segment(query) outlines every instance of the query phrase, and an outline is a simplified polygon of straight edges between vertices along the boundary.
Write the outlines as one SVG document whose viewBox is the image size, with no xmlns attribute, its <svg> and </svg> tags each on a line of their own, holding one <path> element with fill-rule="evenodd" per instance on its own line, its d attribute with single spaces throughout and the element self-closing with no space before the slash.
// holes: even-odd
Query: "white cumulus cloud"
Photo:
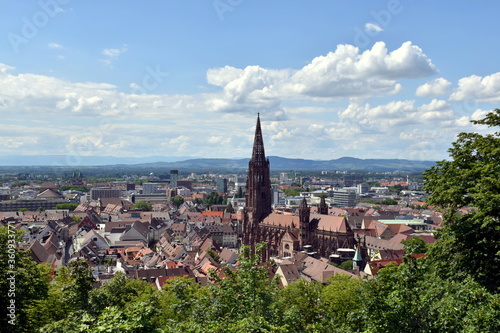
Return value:
<svg viewBox="0 0 500 333">
<path fill-rule="evenodd" d="M 482 77 L 474 75 L 460 79 L 458 83 L 458 88 L 454 91 L 450 97 L 450 100 L 457 101 L 463 101 L 471 99 L 481 102 L 489 102 L 496 103 L 500 102 L 500 72 Z"/>
<path fill-rule="evenodd" d="M 451 82 L 443 78 L 437 78 L 426 83 L 418 87 L 416 91 L 416 95 L 420 97 L 435 97 L 443 95 L 448 93 L 451 85 Z"/>
<path fill-rule="evenodd" d="M 238 112 L 244 110 L 254 112 L 260 108 L 269 111 L 276 112 L 282 109 L 281 104 L 282 100 L 314 100 L 318 99 L 329 100 L 354 97 L 363 98 L 395 94 L 402 91 L 402 87 L 398 80 L 424 77 L 435 74 L 437 70 L 430 60 L 419 47 L 409 42 L 404 43 L 397 50 L 389 51 L 384 42 L 376 42 L 372 48 L 363 52 L 353 45 L 338 45 L 335 51 L 312 59 L 310 63 L 300 69 L 269 69 L 258 66 L 249 66 L 243 69 L 236 68 L 229 66 L 211 69 L 207 73 L 207 80 L 210 84 L 223 87 L 223 94 L 207 103 L 212 110 L 230 112 Z"/>
</svg>

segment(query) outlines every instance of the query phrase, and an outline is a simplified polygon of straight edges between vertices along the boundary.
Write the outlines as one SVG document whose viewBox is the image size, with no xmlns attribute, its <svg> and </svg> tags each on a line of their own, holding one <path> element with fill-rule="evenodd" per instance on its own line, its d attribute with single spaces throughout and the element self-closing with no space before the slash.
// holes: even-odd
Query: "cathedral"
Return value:
<svg viewBox="0 0 500 333">
<path fill-rule="evenodd" d="M 355 244 L 354 234 L 349 226 L 345 217 L 341 216 L 328 215 L 328 207 L 323 197 L 318 208 L 318 213 L 312 214 L 304 197 L 297 215 L 283 215 L 272 211 L 271 196 L 270 167 L 269 161 L 265 155 L 264 145 L 260 121 L 260 116 L 258 114 L 252 154 L 248 169 L 246 197 L 246 207 L 243 215 L 242 234 L 242 243 L 254 249 L 256 244 L 263 242 L 267 243 L 265 254 L 265 259 L 272 257 L 288 257 L 299 251 L 314 252 L 325 258 L 336 253 L 338 248 L 348 248 L 353 249 Z"/>
</svg>

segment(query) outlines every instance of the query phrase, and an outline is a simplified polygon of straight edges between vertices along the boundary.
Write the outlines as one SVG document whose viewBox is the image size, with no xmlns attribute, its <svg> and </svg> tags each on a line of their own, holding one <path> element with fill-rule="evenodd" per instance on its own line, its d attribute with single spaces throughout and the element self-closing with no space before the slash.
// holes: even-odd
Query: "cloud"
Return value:
<svg viewBox="0 0 500 333">
<path fill-rule="evenodd" d="M 431 103 L 423 105 L 418 108 L 419 113 L 417 117 L 426 122 L 427 121 L 450 120 L 454 118 L 454 112 L 450 105 L 446 101 L 442 100 L 432 99 Z"/>
<path fill-rule="evenodd" d="M 102 54 L 111 58 L 116 58 L 121 54 L 127 51 L 127 47 L 125 46 L 120 49 L 112 49 L 114 48 L 103 49 Z"/>
<path fill-rule="evenodd" d="M 408 123 L 416 112 L 415 101 L 411 100 L 407 100 L 405 101 L 394 101 L 386 104 L 373 107 L 369 104 L 362 105 L 356 102 L 352 103 L 343 111 L 339 112 L 339 119 L 344 123 L 354 124 L 365 131 L 370 132 L 380 132 L 390 128 Z"/>
<path fill-rule="evenodd" d="M 125 44 L 120 48 L 107 48 L 102 50 L 101 54 L 102 54 L 108 58 L 98 60 L 102 63 L 106 65 L 111 66 L 114 61 L 122 54 L 126 52 L 128 50 L 128 46 Z"/>
<path fill-rule="evenodd" d="M 372 48 L 361 53 L 358 47 L 350 45 L 338 45 L 335 51 L 315 58 L 308 64 L 300 69 L 268 69 L 258 66 L 248 66 L 243 69 L 236 68 L 229 66 L 207 70 L 207 83 L 223 87 L 223 95 L 209 102 L 208 107 L 214 111 L 233 112 L 241 112 L 245 110 L 253 113 L 260 108 L 271 112 L 282 111 L 281 101 L 286 100 L 322 100 L 326 101 L 345 98 L 366 98 L 396 94 L 402 91 L 402 86 L 396 80 L 424 77 L 435 74 L 437 70 L 430 60 L 419 47 L 407 42 L 397 49 L 389 52 L 384 42 L 376 42 Z"/>
<path fill-rule="evenodd" d="M 4 74 L 5 73 L 9 72 L 15 69 L 16 68 L 5 64 L 0 63 L 0 73 Z"/>
<path fill-rule="evenodd" d="M 447 94 L 452 83 L 443 78 L 437 78 L 426 83 L 418 87 L 416 91 L 416 95 L 420 97 L 435 97 Z"/>
<path fill-rule="evenodd" d="M 366 23 L 365 26 L 365 31 L 370 32 L 380 32 L 384 30 L 378 25 L 374 23 Z"/>
<path fill-rule="evenodd" d="M 62 45 L 57 43 L 52 42 L 47 45 L 50 48 L 60 49 L 65 48 Z"/>
<path fill-rule="evenodd" d="M 487 102 L 496 103 L 500 102 L 500 72 L 499 72 L 483 77 L 474 75 L 460 79 L 458 83 L 458 88 L 450 95 L 450 100 L 455 101 L 464 101 L 473 99 L 479 102 Z"/>
<path fill-rule="evenodd" d="M 347 108 L 339 113 L 339 119 L 346 124 L 354 124 L 365 132 L 393 132 L 397 127 L 412 126 L 450 126 L 450 121 L 454 119 L 455 113 L 449 104 L 442 100 L 433 99 L 430 103 L 416 106 L 416 100 L 394 101 L 373 107 L 369 104 L 362 105 L 355 102 L 351 103 Z"/>
<path fill-rule="evenodd" d="M 487 110 L 477 109 L 477 111 L 476 109 L 472 115 L 471 114 L 471 119 L 474 120 L 479 120 L 484 119 L 489 112 L 491 112 L 491 110 Z"/>
<path fill-rule="evenodd" d="M 298 93 L 310 96 L 325 97 L 337 96 L 342 97 L 351 97 L 355 96 L 366 97 L 397 93 L 401 91 L 401 87 L 395 80 L 402 79 L 424 77 L 436 73 L 436 68 L 419 47 L 415 46 L 410 42 L 406 42 L 399 48 L 391 52 L 387 50 L 385 43 L 377 41 L 372 48 L 360 54 L 358 48 L 351 45 L 339 45 L 335 52 L 331 52 L 324 56 L 317 57 L 309 64 L 294 74 L 290 86 Z"/>
</svg>

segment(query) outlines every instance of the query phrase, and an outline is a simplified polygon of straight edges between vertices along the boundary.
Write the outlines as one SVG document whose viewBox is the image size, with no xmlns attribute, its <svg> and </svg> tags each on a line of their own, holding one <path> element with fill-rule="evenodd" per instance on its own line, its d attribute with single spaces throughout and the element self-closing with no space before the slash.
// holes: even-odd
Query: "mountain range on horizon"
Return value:
<svg viewBox="0 0 500 333">
<path fill-rule="evenodd" d="M 53 155 L 11 155 L 0 157 L 0 167 L 19 166 L 48 166 L 66 169 L 77 169 L 81 167 L 105 167 L 120 166 L 121 168 L 150 169 L 211 170 L 244 171 L 248 166 L 249 158 L 234 159 L 218 158 L 199 158 L 176 156 L 167 157 L 163 156 L 137 157 L 88 156 Z M 309 170 L 313 171 L 326 170 L 336 170 L 345 171 L 354 170 L 377 171 L 402 171 L 415 172 L 422 171 L 434 165 L 435 161 L 410 160 L 402 159 L 363 159 L 351 157 L 345 157 L 329 160 L 314 160 L 287 158 L 275 156 L 268 156 L 272 170 Z"/>
</svg>

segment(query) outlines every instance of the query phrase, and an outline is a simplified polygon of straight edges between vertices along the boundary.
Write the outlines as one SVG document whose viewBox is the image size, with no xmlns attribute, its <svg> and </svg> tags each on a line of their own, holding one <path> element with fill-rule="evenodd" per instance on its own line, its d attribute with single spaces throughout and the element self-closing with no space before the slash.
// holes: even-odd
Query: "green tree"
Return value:
<svg viewBox="0 0 500 333">
<path fill-rule="evenodd" d="M 177 207 L 175 208 L 179 208 L 184 202 L 184 198 L 180 196 L 176 196 L 172 198 L 171 199 L 172 203 Z"/>
<path fill-rule="evenodd" d="M 128 284 L 128 280 L 123 273 L 119 272 L 113 277 L 113 279 L 97 289 L 94 289 L 89 292 L 89 303 L 91 312 L 98 314 L 104 310 L 107 306 L 115 306 L 120 309 L 123 309 L 127 303 L 131 301 L 137 294 L 137 290 Z"/>
<path fill-rule="evenodd" d="M 77 223 L 80 223 L 82 221 L 82 217 L 77 215 L 70 215 L 70 216 L 73 220 L 74 221 Z"/>
<path fill-rule="evenodd" d="M 62 298 L 65 303 L 69 305 L 72 311 L 76 311 L 80 310 L 85 311 L 89 309 L 89 294 L 93 287 L 95 280 L 92 275 L 89 264 L 83 260 L 76 260 L 71 262 L 66 266 L 60 267 L 57 272 L 56 279 L 57 284 L 62 292 Z"/>
<path fill-rule="evenodd" d="M 399 194 L 401 191 L 405 189 L 402 185 L 396 184 L 398 185 L 390 186 L 388 187 L 390 192 L 395 194 Z"/>
<path fill-rule="evenodd" d="M 89 192 L 90 190 L 90 188 L 83 185 L 63 185 L 65 186 L 61 186 L 57 189 L 60 191 L 65 191 L 69 190 L 76 191 L 85 192 Z"/>
<path fill-rule="evenodd" d="M 225 210 L 227 213 L 231 213 L 231 214 L 235 212 L 235 211 L 231 203 L 229 203 L 226 208 Z"/>
<path fill-rule="evenodd" d="M 67 209 L 71 211 L 72 211 L 78 207 L 78 205 L 74 203 L 60 203 L 55 206 L 55 209 Z"/>
<path fill-rule="evenodd" d="M 380 204 L 385 205 L 397 205 L 398 203 L 399 202 L 395 200 L 390 198 L 387 198 L 383 200 L 380 203 Z"/>
<path fill-rule="evenodd" d="M 162 297 L 161 303 L 163 307 L 163 311 L 172 318 L 178 321 L 190 320 L 194 316 L 193 312 L 197 310 L 203 313 L 204 306 L 199 305 L 201 295 L 208 295 L 208 290 L 204 289 L 203 291 L 199 284 L 196 283 L 193 279 L 186 277 L 178 277 L 167 281 L 167 283 L 162 287 L 165 292 L 166 296 Z M 207 293 L 203 294 L 205 290 Z"/>
<path fill-rule="evenodd" d="M 139 201 L 133 205 L 133 209 L 138 209 L 144 211 L 151 211 L 152 209 L 152 205 L 150 203 L 143 201 Z"/>
<path fill-rule="evenodd" d="M 379 271 L 375 279 L 369 280 L 363 283 L 363 287 L 359 294 L 358 307 L 351 307 L 351 312 L 348 317 L 348 323 L 352 328 L 358 327 L 359 331 L 368 332 L 432 332 L 432 318 L 427 317 L 426 305 L 422 300 L 422 295 L 430 280 L 425 278 L 427 267 L 424 261 L 408 257 L 408 261 L 398 266 L 389 265 Z"/>
<path fill-rule="evenodd" d="M 16 182 L 11 185 L 11 188 L 20 187 L 31 184 L 29 182 L 21 181 L 20 182 Z"/>
<path fill-rule="evenodd" d="M 223 203 L 224 199 L 225 198 L 218 193 L 219 192 L 213 191 L 206 195 L 205 195 L 203 199 L 203 203 L 208 207 L 209 207 L 213 205 L 219 205 Z"/>
<path fill-rule="evenodd" d="M 0 227 L 0 296 L 0 327 L 9 332 L 31 332 L 37 328 L 36 320 L 31 316 L 32 308 L 36 307 L 37 303 L 45 298 L 48 292 L 50 268 L 45 265 L 37 265 L 31 258 L 28 251 L 18 250 L 16 247 L 17 243 L 21 241 L 21 232 L 13 229 L 14 225 L 9 225 L 5 227 Z"/>
<path fill-rule="evenodd" d="M 110 306 L 105 308 L 99 316 L 94 316 L 88 313 L 77 313 L 67 317 L 60 321 L 53 322 L 43 327 L 40 331 L 42 333 L 67 333 L 65 332 L 80 333 L 94 332 L 97 333 L 148 333 L 163 332 L 155 326 L 152 320 L 158 312 L 152 303 L 145 302 L 134 302 L 122 309 L 116 306 Z"/>
<path fill-rule="evenodd" d="M 318 311 L 324 314 L 324 319 L 317 322 L 318 328 L 323 327 L 317 330 L 320 332 L 328 332 L 335 331 L 340 328 L 348 328 L 348 321 L 348 317 L 361 306 L 361 300 L 363 284 L 362 280 L 358 278 L 353 278 L 348 275 L 339 274 L 331 277 L 327 280 L 327 284 L 321 291 L 319 307 Z M 349 329 L 344 330 L 349 331 Z"/>
<path fill-rule="evenodd" d="M 340 268 L 344 270 L 352 270 L 353 268 L 353 261 L 351 260 L 347 260 L 343 262 L 339 265 L 339 269 Z"/>
<path fill-rule="evenodd" d="M 346 305 L 351 310 L 347 317 L 348 331 L 379 332 L 498 332 L 500 327 L 499 317 L 500 313 L 500 295 L 491 293 L 471 278 L 467 277 L 460 280 L 444 279 L 436 277 L 432 268 L 425 258 L 416 259 L 408 255 L 401 266 L 387 266 L 379 271 L 376 278 L 364 282 L 356 300 L 357 306 Z"/>
<path fill-rule="evenodd" d="M 286 196 L 292 197 L 299 196 L 301 192 L 306 192 L 307 190 L 301 187 L 297 188 L 292 188 L 284 189 L 283 191 Z"/>
<path fill-rule="evenodd" d="M 237 270 L 233 270 L 226 268 L 222 271 L 223 277 L 215 271 L 210 272 L 210 277 L 213 283 L 208 286 L 210 292 L 210 296 L 205 302 L 207 305 L 203 312 L 199 312 L 198 320 L 220 324 L 227 324 L 231 323 L 235 325 L 242 324 L 242 321 L 248 320 L 252 321 L 243 325 L 254 325 L 260 320 L 262 325 L 270 325 L 273 318 L 272 314 L 271 307 L 277 296 L 278 292 L 278 288 L 277 279 L 269 279 L 268 270 L 265 266 L 261 264 L 261 254 L 267 244 L 261 243 L 256 246 L 255 254 L 248 246 L 242 246 L 240 250 L 239 261 L 240 264 Z"/>
<path fill-rule="evenodd" d="M 275 307 L 276 315 L 280 325 L 285 327 L 288 332 L 308 332 L 311 328 L 321 317 L 321 313 L 319 307 L 320 298 L 323 287 L 321 284 L 315 281 L 308 281 L 300 279 L 291 283 L 279 292 L 279 297 L 273 306 Z"/>
<path fill-rule="evenodd" d="M 482 135 L 478 133 L 460 133 L 450 149 L 450 159 L 441 161 L 431 168 L 424 172 L 424 187 L 430 194 L 427 203 L 438 206 L 444 213 L 444 227 L 441 231 L 441 235 L 429 250 L 428 255 L 437 273 L 444 278 L 462 279 L 467 276 L 471 277 L 489 290 L 495 292 L 500 292 L 500 225 L 500 133 L 497 131 L 492 134 Z M 483 125 L 497 129 L 500 125 L 500 109 L 496 109 L 486 115 L 484 119 L 471 122 L 477 125 Z M 476 208 L 464 215 L 457 214 L 457 210 L 468 206 Z"/>
<path fill-rule="evenodd" d="M 156 318 L 160 317 L 158 303 L 158 293 L 148 282 L 127 278 L 122 273 L 117 273 L 114 278 L 97 289 L 89 290 L 88 285 L 90 281 L 86 273 L 87 269 L 80 263 L 71 265 L 71 269 L 67 268 L 61 268 L 58 273 L 49 293 L 49 297 L 34 313 L 47 315 L 40 331 L 48 333 L 72 332 L 156 332 L 157 326 L 154 322 Z M 87 306 L 78 305 L 79 302 L 68 302 L 68 297 L 73 296 L 82 299 L 88 298 Z M 81 270 L 74 266 L 80 266 Z"/>
<path fill-rule="evenodd" d="M 422 238 L 418 237 L 413 237 L 409 239 L 401 241 L 401 243 L 405 245 L 404 246 L 405 254 L 408 255 L 418 254 L 427 252 L 427 245 L 425 241 Z"/>
</svg>

